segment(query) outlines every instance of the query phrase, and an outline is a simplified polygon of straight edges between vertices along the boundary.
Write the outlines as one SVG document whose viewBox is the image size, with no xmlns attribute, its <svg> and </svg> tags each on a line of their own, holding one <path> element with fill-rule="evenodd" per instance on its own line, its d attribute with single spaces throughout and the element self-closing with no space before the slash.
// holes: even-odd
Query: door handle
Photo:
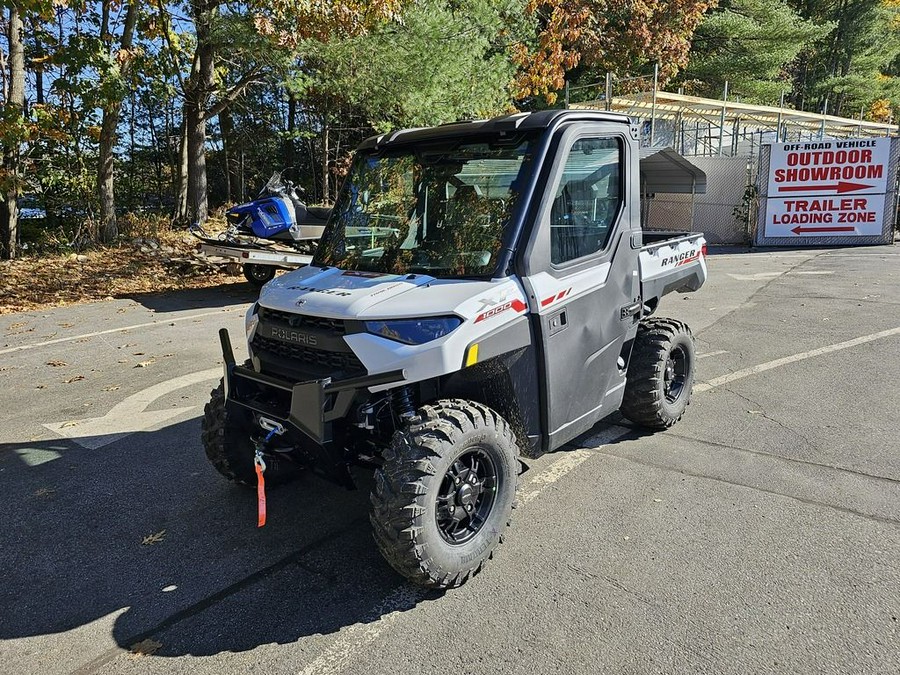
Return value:
<svg viewBox="0 0 900 675">
<path fill-rule="evenodd" d="M 563 309 L 549 317 L 549 336 L 551 337 L 557 334 L 566 328 L 568 324 L 567 315 L 567 310 Z"/>
</svg>

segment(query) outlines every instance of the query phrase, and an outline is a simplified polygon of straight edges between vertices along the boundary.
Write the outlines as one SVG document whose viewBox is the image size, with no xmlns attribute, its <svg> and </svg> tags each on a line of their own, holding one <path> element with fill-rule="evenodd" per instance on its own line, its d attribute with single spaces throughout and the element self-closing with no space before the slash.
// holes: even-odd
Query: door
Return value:
<svg viewBox="0 0 900 675">
<path fill-rule="evenodd" d="M 640 312 L 638 259 L 640 243 L 637 205 L 628 195 L 638 196 L 636 167 L 637 147 L 615 124 L 594 125 L 581 124 L 562 130 L 545 189 L 522 260 L 524 270 L 523 281 L 530 297 L 532 316 L 540 350 L 539 365 L 542 369 L 542 426 L 546 451 L 555 449 L 592 427 L 599 419 L 619 408 L 625 384 L 625 368 Z"/>
</svg>

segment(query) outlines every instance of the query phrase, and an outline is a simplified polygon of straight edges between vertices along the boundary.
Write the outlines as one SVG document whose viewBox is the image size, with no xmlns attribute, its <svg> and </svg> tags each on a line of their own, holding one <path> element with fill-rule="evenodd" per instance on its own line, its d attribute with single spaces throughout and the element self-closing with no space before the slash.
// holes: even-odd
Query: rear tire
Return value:
<svg viewBox="0 0 900 675">
<path fill-rule="evenodd" d="M 276 270 L 275 266 L 246 263 L 243 266 L 243 273 L 246 279 L 253 285 L 259 288 L 269 281 L 275 276 Z"/>
<path fill-rule="evenodd" d="M 211 392 L 211 397 L 204 409 L 204 414 L 201 424 L 201 433 L 202 443 L 208 460 L 217 471 L 228 480 L 241 485 L 255 486 L 257 482 L 253 459 L 255 450 L 251 435 L 260 431 L 255 427 L 252 412 L 243 411 L 233 414 L 227 410 L 225 404 L 224 385 L 220 382 L 219 386 Z M 267 484 L 277 484 L 290 479 L 300 472 L 300 466 L 276 453 L 265 453 L 266 468 L 264 476 Z"/>
<path fill-rule="evenodd" d="M 667 429 L 680 420 L 690 400 L 694 380 L 695 358 L 694 340 L 688 325 L 675 320 L 661 317 L 641 320 L 629 364 L 621 412 L 632 422 L 653 429 Z"/>
<path fill-rule="evenodd" d="M 376 543 L 383 556 L 394 569 L 411 581 L 424 587 L 442 589 L 459 586 L 480 571 L 502 539 L 502 531 L 508 525 L 515 497 L 518 474 L 518 449 L 514 435 L 507 422 L 493 410 L 479 403 L 454 399 L 423 406 L 405 428 L 395 433 L 391 446 L 384 453 L 384 465 L 376 471 L 370 518 Z"/>
</svg>

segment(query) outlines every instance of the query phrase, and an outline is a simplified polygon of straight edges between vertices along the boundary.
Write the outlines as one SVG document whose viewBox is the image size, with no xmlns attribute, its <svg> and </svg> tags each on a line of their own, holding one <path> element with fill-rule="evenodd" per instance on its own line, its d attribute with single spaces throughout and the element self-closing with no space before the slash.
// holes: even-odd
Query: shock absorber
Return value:
<svg viewBox="0 0 900 675">
<path fill-rule="evenodd" d="M 406 421 L 415 415 L 415 407 L 413 401 L 413 393 L 410 385 L 406 385 L 399 388 L 392 393 L 392 402 L 394 411 L 401 420 Z"/>
</svg>

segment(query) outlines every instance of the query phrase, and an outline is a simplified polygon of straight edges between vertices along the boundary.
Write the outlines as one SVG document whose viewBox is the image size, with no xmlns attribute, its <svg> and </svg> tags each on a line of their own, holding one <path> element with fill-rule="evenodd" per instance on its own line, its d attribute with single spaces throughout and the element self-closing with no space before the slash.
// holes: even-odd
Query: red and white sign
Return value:
<svg viewBox="0 0 900 675">
<path fill-rule="evenodd" d="M 882 234 L 885 195 L 846 195 L 825 197 L 816 195 L 784 198 L 770 198 L 767 205 L 765 231 L 766 237 L 802 237 L 869 236 Z"/>
<path fill-rule="evenodd" d="M 891 138 L 862 139 L 831 140 L 803 143 L 773 144 L 771 152 L 768 191 L 769 198 L 796 195 L 884 194 L 887 190 L 887 182 Z"/>
<path fill-rule="evenodd" d="M 882 235 L 890 155 L 890 138 L 831 140 L 802 143 L 774 144 L 771 151 L 767 201 L 763 236 L 787 238 L 873 236 Z"/>
</svg>

